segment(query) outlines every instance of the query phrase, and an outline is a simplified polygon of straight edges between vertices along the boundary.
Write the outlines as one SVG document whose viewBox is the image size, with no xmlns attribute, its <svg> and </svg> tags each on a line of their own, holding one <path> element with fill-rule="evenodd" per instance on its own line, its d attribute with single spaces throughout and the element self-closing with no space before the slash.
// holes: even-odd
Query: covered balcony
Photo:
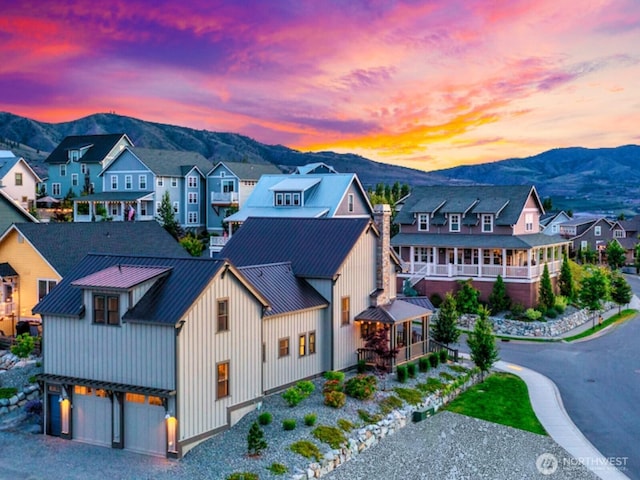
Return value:
<svg viewBox="0 0 640 480">
<path fill-rule="evenodd" d="M 236 205 L 239 201 L 239 193 L 232 191 L 227 191 L 223 192 L 211 192 L 211 203 L 213 206 Z"/>
</svg>

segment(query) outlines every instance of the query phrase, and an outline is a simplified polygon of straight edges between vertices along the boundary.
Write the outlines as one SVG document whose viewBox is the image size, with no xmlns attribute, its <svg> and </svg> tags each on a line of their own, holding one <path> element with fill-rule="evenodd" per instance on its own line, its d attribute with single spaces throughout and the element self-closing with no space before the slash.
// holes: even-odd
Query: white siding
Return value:
<svg viewBox="0 0 640 480">
<path fill-rule="evenodd" d="M 223 276 L 216 276 L 185 317 L 185 322 L 179 335 L 178 407 L 179 441 L 183 442 L 195 436 L 210 433 L 214 430 L 228 425 L 228 410 L 261 397 L 261 305 L 237 280 L 230 272 Z M 230 395 L 221 399 L 216 398 L 216 384 L 217 364 L 224 361 L 230 361 L 229 380 Z M 229 331 L 218 333 L 216 317 L 217 299 L 227 298 L 229 302 Z"/>
</svg>

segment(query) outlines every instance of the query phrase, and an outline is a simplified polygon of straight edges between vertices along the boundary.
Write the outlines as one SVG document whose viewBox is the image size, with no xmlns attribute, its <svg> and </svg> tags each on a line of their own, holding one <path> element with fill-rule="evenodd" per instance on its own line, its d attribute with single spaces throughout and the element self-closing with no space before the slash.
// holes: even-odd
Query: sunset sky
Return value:
<svg viewBox="0 0 640 480">
<path fill-rule="evenodd" d="M 202 129 L 240 133 L 270 144 L 281 144 L 305 151 L 329 150 L 356 153 L 378 161 L 427 170 L 532 155 L 551 148 L 571 146 L 608 147 L 640 142 L 640 2 L 636 0 L 460 0 L 403 1 L 383 0 L 189 0 L 180 2 L 164 0 L 58 0 L 4 1 L 0 16 L 0 110 L 47 122 L 71 121 L 96 112 L 112 112 L 145 120 Z"/>
</svg>

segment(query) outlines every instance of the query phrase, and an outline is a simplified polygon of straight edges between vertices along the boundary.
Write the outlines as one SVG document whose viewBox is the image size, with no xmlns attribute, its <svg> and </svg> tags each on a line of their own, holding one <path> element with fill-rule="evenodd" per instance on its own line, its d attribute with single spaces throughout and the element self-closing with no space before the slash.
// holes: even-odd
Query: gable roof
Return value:
<svg viewBox="0 0 640 480">
<path fill-rule="evenodd" d="M 153 266 L 122 265 L 118 264 L 73 281 L 70 285 L 88 288 L 106 288 L 118 290 L 128 290 L 142 283 L 165 274 L 171 271 L 171 267 Z"/>
<path fill-rule="evenodd" d="M 344 198 L 349 188 L 354 184 L 361 193 L 363 200 L 368 206 L 369 212 L 373 211 L 367 195 L 358 178 L 355 174 L 337 174 L 317 174 L 295 175 L 288 174 L 272 175 L 263 175 L 255 186 L 253 191 L 239 211 L 223 220 L 227 222 L 243 222 L 250 217 L 271 217 L 288 216 L 302 218 L 311 218 L 323 216 L 333 217 Z M 274 207 L 274 190 L 284 190 L 286 189 L 304 191 L 304 204 L 299 206 Z"/>
<path fill-rule="evenodd" d="M 339 173 L 332 167 L 322 162 L 315 162 L 317 163 L 312 163 L 301 166 L 296 167 L 293 173 L 298 174 L 304 175 L 312 173 L 331 174 Z"/>
<path fill-rule="evenodd" d="M 176 257 L 188 257 L 189 255 L 169 233 L 155 221 L 145 222 L 80 222 L 20 223 L 12 225 L 61 276 L 65 277 L 72 268 L 88 253 L 101 253 L 143 255 L 156 255 Z M 11 229 L 8 229 L 0 239 L 0 242 L 6 237 Z"/>
<path fill-rule="evenodd" d="M 3 231 L 10 226 L 10 222 L 14 221 L 7 212 L 11 212 L 16 218 L 36 223 L 40 222 L 20 205 L 16 202 L 6 193 L 0 187 L 0 231 Z"/>
<path fill-rule="evenodd" d="M 542 227 L 545 227 L 554 222 L 563 218 L 562 223 L 571 219 L 565 212 L 561 210 L 562 211 L 546 213 L 540 216 L 539 222 Z"/>
<path fill-rule="evenodd" d="M 433 311 L 417 304 L 398 299 L 395 299 L 385 305 L 375 307 L 373 306 L 369 307 L 355 316 L 354 320 L 359 321 L 366 321 L 379 322 L 389 324 L 403 322 L 420 317 L 430 315 Z"/>
<path fill-rule="evenodd" d="M 220 162 L 210 171 L 205 173 L 212 174 L 219 166 L 223 165 L 241 180 L 259 180 L 262 175 L 271 174 L 280 174 L 282 170 L 270 163 L 266 163 L 262 164 L 242 162 L 231 162 L 223 161 L 225 162 Z"/>
<path fill-rule="evenodd" d="M 22 163 L 33 176 L 37 183 L 43 181 L 31 167 L 25 159 L 21 157 L 0 157 L 0 179 L 4 178 L 13 167 L 18 163 Z"/>
<path fill-rule="evenodd" d="M 89 147 L 88 151 L 82 156 L 82 163 L 101 163 L 109 153 L 124 136 L 130 144 L 132 143 L 124 133 L 117 133 L 115 134 L 85 135 L 74 135 L 65 137 L 62 141 L 44 161 L 48 164 L 63 164 L 69 162 L 68 151 Z"/>
<path fill-rule="evenodd" d="M 198 168 L 203 175 L 210 171 L 212 167 L 212 163 L 199 153 L 187 151 L 169 150 L 153 149 L 133 147 L 128 149 L 153 172 L 156 176 L 177 177 L 184 177 L 194 166 Z"/>
<path fill-rule="evenodd" d="M 415 187 L 396 216 L 396 223 L 405 224 L 411 224 L 415 222 L 415 214 L 420 213 L 429 213 L 434 219 L 432 223 L 437 224 L 445 224 L 444 213 L 461 213 L 467 216 L 479 214 L 495 214 L 495 225 L 513 225 L 517 222 L 524 207 L 531 194 L 542 212 L 543 211 L 541 203 L 534 187 L 527 185 L 499 186 L 498 185 L 454 186 L 439 185 Z"/>
<path fill-rule="evenodd" d="M 270 308 L 265 311 L 265 316 L 271 316 L 304 310 L 327 307 L 329 303 L 312 287 L 304 280 L 294 275 L 290 262 L 276 264 L 242 267 L 238 269 L 257 290 L 268 300 Z"/>
<path fill-rule="evenodd" d="M 367 218 L 322 218 L 318 219 L 302 218 L 257 218 L 253 217 L 248 219 L 238 231 L 229 240 L 217 257 L 226 258 L 239 267 L 275 263 L 290 262 L 295 276 L 322 278 L 333 278 L 359 239 L 367 230 L 372 222 Z"/>
</svg>

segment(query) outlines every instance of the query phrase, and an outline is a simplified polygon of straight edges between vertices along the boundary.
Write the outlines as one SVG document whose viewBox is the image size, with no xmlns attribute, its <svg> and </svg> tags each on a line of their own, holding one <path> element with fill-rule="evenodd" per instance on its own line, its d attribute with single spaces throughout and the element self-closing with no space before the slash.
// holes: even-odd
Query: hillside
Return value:
<svg viewBox="0 0 640 480">
<path fill-rule="evenodd" d="M 579 147 L 556 149 L 523 159 L 510 159 L 489 163 L 428 172 L 376 162 L 357 155 L 328 152 L 311 153 L 294 150 L 281 145 L 266 145 L 239 134 L 208 131 L 145 121 L 113 114 L 95 114 L 70 122 L 52 124 L 40 122 L 0 111 L 0 149 L 9 149 L 28 160 L 39 174 L 46 176 L 43 160 L 67 135 L 114 133 L 126 133 L 136 146 L 150 148 L 197 151 L 212 161 L 244 161 L 256 163 L 267 162 L 275 164 L 284 171 L 290 171 L 293 167 L 314 162 L 324 162 L 343 172 L 355 172 L 366 187 L 381 183 L 391 184 L 397 181 L 413 186 L 449 183 L 466 184 L 534 184 L 542 198 L 551 197 L 555 208 L 577 211 L 590 211 L 616 215 L 622 212 L 628 215 L 640 212 L 640 146 L 630 145 L 613 148 L 588 149 Z"/>
</svg>

